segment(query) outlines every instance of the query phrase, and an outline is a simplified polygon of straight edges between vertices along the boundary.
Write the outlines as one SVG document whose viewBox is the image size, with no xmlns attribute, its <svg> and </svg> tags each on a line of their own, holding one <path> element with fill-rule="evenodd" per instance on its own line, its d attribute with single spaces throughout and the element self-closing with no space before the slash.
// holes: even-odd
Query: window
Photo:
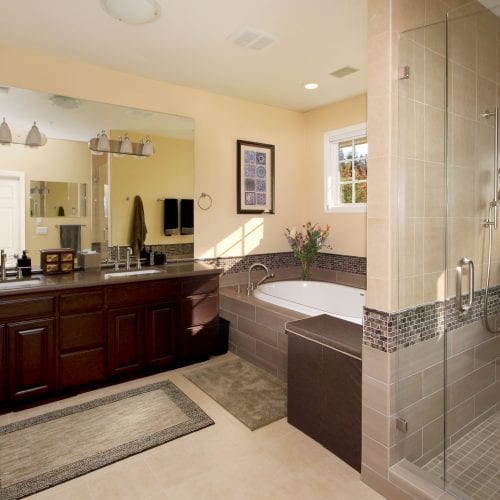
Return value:
<svg viewBox="0 0 500 500">
<path fill-rule="evenodd" d="M 344 212 L 365 211 L 367 199 L 367 175 L 368 147 L 366 123 L 353 126 L 325 133 L 325 212 Z"/>
</svg>

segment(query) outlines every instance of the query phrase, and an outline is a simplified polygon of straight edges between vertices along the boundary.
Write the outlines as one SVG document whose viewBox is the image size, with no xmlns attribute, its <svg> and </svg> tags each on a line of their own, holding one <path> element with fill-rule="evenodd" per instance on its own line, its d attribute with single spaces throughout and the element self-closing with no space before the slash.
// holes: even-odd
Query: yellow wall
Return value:
<svg viewBox="0 0 500 500">
<path fill-rule="evenodd" d="M 153 156 L 138 160 L 130 156 L 112 157 L 111 161 L 112 169 L 112 178 L 111 182 L 112 198 L 111 208 L 112 218 L 112 238 L 113 244 L 130 245 L 130 231 L 134 199 L 136 195 L 141 196 L 144 208 L 147 229 L 146 244 L 160 244 L 191 243 L 194 235 L 180 235 L 164 236 L 163 231 L 163 203 L 156 201 L 160 198 L 192 199 L 194 183 L 193 154 L 193 141 L 151 136 L 155 151 Z M 130 134 L 129 138 L 136 143 L 141 138 Z"/>
<path fill-rule="evenodd" d="M 306 212 L 308 220 L 315 221 L 322 225 L 328 224 L 332 227 L 329 240 L 332 247 L 331 252 L 344 255 L 366 256 L 366 213 L 324 213 L 324 132 L 333 130 L 361 123 L 366 123 L 367 119 L 366 95 L 363 94 L 305 113 L 305 151 L 304 170 L 307 183 L 307 190 L 306 194 L 307 208 Z"/>
<path fill-rule="evenodd" d="M 325 218 L 316 204 L 323 200 L 322 189 L 314 186 L 322 186 L 322 175 L 318 173 L 323 161 L 315 160 L 314 178 L 310 171 L 311 162 L 306 153 L 306 149 L 311 152 L 323 137 L 323 132 L 337 126 L 347 126 L 343 119 L 327 119 L 328 109 L 304 114 L 123 73 L 66 59 L 16 48 L 3 46 L 0 50 L 0 83 L 10 85 L 116 104 L 192 117 L 195 121 L 195 164 L 194 185 L 195 201 L 203 191 L 213 198 L 212 208 L 203 212 L 195 205 L 195 257 L 232 256 L 290 250 L 282 232 L 286 226 L 300 225 L 308 220 L 325 220 L 337 226 L 333 228 L 334 252 L 364 256 L 363 246 L 364 228 L 360 216 L 335 217 L 330 215 Z M 276 148 L 276 172 L 275 215 L 265 214 L 259 216 L 236 214 L 236 139 L 274 144 Z M 314 198 L 315 209 L 310 214 L 308 206 Z M 352 232 L 363 233 L 354 238 Z M 322 142 L 318 154 L 322 156 Z M 321 189 L 321 196 L 314 194 Z"/>
<path fill-rule="evenodd" d="M 90 217 L 48 217 L 42 218 L 40 226 L 48 228 L 48 235 L 36 235 L 36 218 L 29 216 L 30 212 L 29 190 L 31 180 L 41 180 L 86 183 L 90 190 L 90 156 L 86 143 L 72 141 L 49 139 L 45 146 L 38 148 L 31 148 L 16 144 L 0 147 L 0 170 L 25 171 L 26 229 L 26 249 L 29 250 L 33 265 L 39 265 L 39 248 L 56 248 L 60 247 L 59 229 L 55 225 L 62 224 L 81 224 L 87 226 L 82 228 L 82 248 L 90 247 Z M 91 211 L 88 198 L 87 203 L 87 214 Z"/>
</svg>

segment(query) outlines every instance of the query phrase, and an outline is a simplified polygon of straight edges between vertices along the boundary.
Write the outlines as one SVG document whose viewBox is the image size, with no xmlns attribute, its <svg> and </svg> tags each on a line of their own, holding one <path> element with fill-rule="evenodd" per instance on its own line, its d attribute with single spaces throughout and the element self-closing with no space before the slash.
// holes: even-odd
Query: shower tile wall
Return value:
<svg viewBox="0 0 500 500">
<path fill-rule="evenodd" d="M 436 387 L 444 357 L 444 341 L 438 336 L 429 338 L 424 332 L 433 319 L 424 315 L 417 319 L 426 341 L 399 345 L 400 338 L 393 340 L 394 350 L 382 350 L 390 341 L 397 315 L 391 311 L 407 309 L 409 314 L 417 316 L 419 306 L 434 311 L 446 297 L 445 255 L 444 154 L 445 43 L 444 20 L 447 11 L 467 2 L 459 0 L 368 0 L 368 125 L 370 132 L 371 183 L 377 188 L 368 202 L 367 226 L 368 236 L 368 317 L 374 320 L 365 323 L 365 343 L 363 350 L 363 452 L 362 479 L 390 499 L 422 496 L 411 484 L 393 480 L 389 471 L 390 466 L 405 456 L 417 461 L 425 451 L 432 455 L 432 443 L 444 442 L 442 419 L 444 400 L 441 389 Z M 449 123 L 454 139 L 450 144 L 451 166 L 459 174 L 451 187 L 450 199 L 454 212 L 450 234 L 458 246 L 448 257 L 455 258 L 463 241 L 472 240 L 476 264 L 484 254 L 484 231 L 478 222 L 484 216 L 485 202 L 492 194 L 486 188 L 491 185 L 490 172 L 492 132 L 490 123 L 485 123 L 469 113 L 474 105 L 476 111 L 484 106 L 480 100 L 496 77 L 498 42 L 496 38 L 483 53 L 481 47 L 488 44 L 475 21 L 474 30 L 466 23 L 473 41 L 455 31 L 453 37 L 461 38 L 464 61 L 455 60 L 450 67 L 455 100 Z M 484 339 L 470 324 L 454 329 L 457 366 L 462 362 L 480 369 L 483 363 L 481 351 L 493 351 L 490 338 Z M 422 430 L 400 444 L 395 425 L 399 402 L 403 408 L 416 410 L 407 415 L 414 429 L 419 419 Z M 410 67 L 410 79 L 399 83 L 394 76 L 403 64 L 399 51 L 405 56 Z M 476 288 L 484 287 L 484 269 L 477 264 Z M 481 405 L 498 387 L 498 379 L 476 404 Z M 399 41 L 398 34 L 424 24 L 427 29 L 415 30 Z M 461 425 L 459 417 L 468 413 L 456 411 L 455 429 Z M 500 283 L 498 260 L 495 264 L 495 283 Z M 398 138 L 402 117 L 405 125 L 404 137 Z M 471 404 L 467 399 L 457 404 L 465 408 Z M 398 367 L 404 376 L 398 387 Z M 477 376 L 476 381 L 493 365 L 488 361 L 486 370 Z M 466 199 L 471 188 L 474 192 L 471 199 Z M 469 66 L 475 57 L 475 71 Z M 500 256 L 499 240 L 495 244 Z"/>
</svg>

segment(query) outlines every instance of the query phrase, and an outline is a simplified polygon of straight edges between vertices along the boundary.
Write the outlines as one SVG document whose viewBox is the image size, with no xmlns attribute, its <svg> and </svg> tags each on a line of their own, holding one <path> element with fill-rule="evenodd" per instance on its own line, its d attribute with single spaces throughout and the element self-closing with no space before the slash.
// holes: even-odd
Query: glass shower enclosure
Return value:
<svg viewBox="0 0 500 500">
<path fill-rule="evenodd" d="M 447 13 L 446 20 L 400 34 L 399 42 L 398 251 L 399 256 L 398 307 L 397 385 L 395 453 L 393 459 L 424 479 L 461 498 L 500 498 L 500 332 L 500 225 L 498 205 L 498 149 L 500 50 L 500 9 L 487 9 L 477 2 Z"/>
</svg>

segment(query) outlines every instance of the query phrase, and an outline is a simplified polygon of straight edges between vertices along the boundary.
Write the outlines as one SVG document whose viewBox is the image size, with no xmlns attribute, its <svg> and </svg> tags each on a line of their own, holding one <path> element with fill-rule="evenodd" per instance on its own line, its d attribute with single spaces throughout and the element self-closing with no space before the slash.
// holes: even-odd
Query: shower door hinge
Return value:
<svg viewBox="0 0 500 500">
<path fill-rule="evenodd" d="M 399 80 L 408 79 L 410 78 L 410 68 L 407 64 L 406 66 L 400 67 L 398 70 L 398 78 Z"/>
<path fill-rule="evenodd" d="M 408 424 L 406 420 L 402 418 L 398 417 L 399 418 L 396 418 L 396 429 L 404 433 L 407 433 L 408 428 Z"/>
</svg>

